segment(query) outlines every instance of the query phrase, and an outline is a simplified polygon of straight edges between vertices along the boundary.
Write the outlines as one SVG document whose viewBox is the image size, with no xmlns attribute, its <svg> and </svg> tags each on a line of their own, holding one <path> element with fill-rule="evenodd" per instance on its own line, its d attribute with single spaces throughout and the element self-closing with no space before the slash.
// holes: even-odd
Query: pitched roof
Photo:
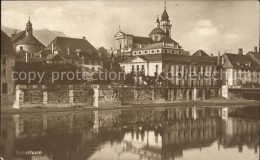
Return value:
<svg viewBox="0 0 260 160">
<path fill-rule="evenodd" d="M 23 44 L 40 45 L 38 46 L 46 47 L 44 45 L 31 34 L 29 34 L 19 42 L 17 43 L 18 45 Z"/>
<path fill-rule="evenodd" d="M 179 44 L 170 37 L 165 37 L 161 39 L 160 42 L 168 43 L 172 43 Z"/>
<path fill-rule="evenodd" d="M 230 62 L 232 66 L 230 66 L 230 67 L 238 69 L 259 69 L 260 67 L 250 56 L 246 55 L 243 55 L 228 53 L 223 54 L 226 55 L 226 56 Z M 249 64 L 250 62 L 250 66 Z"/>
<path fill-rule="evenodd" d="M 14 50 L 12 42 L 10 38 L 11 37 L 8 37 L 2 30 L 1 33 L 1 55 L 11 56 L 15 56 L 16 55 Z"/>
<path fill-rule="evenodd" d="M 46 57 L 46 61 L 66 61 L 66 59 L 59 54 L 51 54 Z"/>
<path fill-rule="evenodd" d="M 195 52 L 192 56 L 209 56 L 207 53 L 202 50 L 199 50 Z"/>
<path fill-rule="evenodd" d="M 146 44 L 153 43 L 153 40 L 151 38 L 147 37 L 143 37 L 133 36 L 133 43 L 142 44 Z"/>
<path fill-rule="evenodd" d="M 68 46 L 71 53 L 76 53 L 76 50 L 79 49 L 81 50 L 81 52 L 95 53 L 99 53 L 98 52 L 94 46 L 89 43 L 86 39 L 78 38 L 59 37 L 58 37 L 57 37 L 43 50 L 52 50 L 52 43 L 54 44 L 54 48 L 59 51 L 63 53 L 63 54 L 67 54 Z"/>
<path fill-rule="evenodd" d="M 16 34 L 14 34 L 11 38 L 12 43 L 13 42 L 18 39 L 22 36 L 26 34 L 26 31 L 25 30 L 20 32 Z"/>
</svg>

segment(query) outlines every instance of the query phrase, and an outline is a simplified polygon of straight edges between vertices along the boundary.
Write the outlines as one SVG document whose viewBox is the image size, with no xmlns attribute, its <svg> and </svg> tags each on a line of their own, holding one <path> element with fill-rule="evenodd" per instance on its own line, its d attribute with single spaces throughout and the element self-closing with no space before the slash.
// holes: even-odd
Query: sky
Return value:
<svg viewBox="0 0 260 160">
<path fill-rule="evenodd" d="M 27 1 L 23 2 L 17 1 L 1 1 L 2 5 L 1 14 L 2 26 L 20 29 L 24 29 L 30 15 L 34 30 L 46 29 L 59 31 L 63 32 L 67 37 L 80 38 L 84 37 L 97 48 L 103 46 L 108 49 L 114 48 L 114 36 L 118 31 L 120 25 L 123 32 L 137 36 L 148 36 L 152 29 L 155 28 L 155 21 L 158 14 L 161 18 L 164 8 L 164 1 L 156 0 L 158 1 L 114 1 L 105 0 L 101 1 Z M 237 53 L 238 48 L 243 48 L 244 52 L 252 51 L 254 47 L 259 45 L 259 3 L 256 1 L 167 1 L 167 9 L 172 25 L 172 38 L 180 44 L 184 50 L 189 51 L 191 54 L 200 49 L 204 50 L 209 54 L 217 55 L 219 50 L 222 53 L 226 52 Z"/>
</svg>

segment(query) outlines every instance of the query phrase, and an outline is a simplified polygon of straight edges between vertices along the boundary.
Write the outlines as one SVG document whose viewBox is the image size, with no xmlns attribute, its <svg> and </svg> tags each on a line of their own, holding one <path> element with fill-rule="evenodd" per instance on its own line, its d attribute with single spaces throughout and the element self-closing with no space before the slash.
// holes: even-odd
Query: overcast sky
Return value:
<svg viewBox="0 0 260 160">
<path fill-rule="evenodd" d="M 120 24 L 122 32 L 139 36 L 148 36 L 150 32 L 155 26 L 156 15 L 161 16 L 164 9 L 164 1 L 46 1 L 41 1 L 37 2 L 29 1 L 24 2 L 10 1 L 2 1 L 2 25 L 8 27 L 20 29 L 25 29 L 25 25 L 28 20 L 28 15 L 30 14 L 33 27 L 35 30 L 44 29 L 62 31 L 66 36 L 80 38 L 84 36 L 96 47 L 103 46 L 107 48 L 114 47 L 114 36 L 117 32 Z M 184 49 L 193 53 L 197 50 L 202 49 L 208 53 L 212 53 L 216 55 L 218 51 L 225 52 L 232 52 L 237 53 L 237 48 L 243 48 L 245 53 L 259 44 L 259 3 L 256 1 L 167 1 L 167 9 L 172 25 L 172 38 L 179 43 Z"/>
</svg>

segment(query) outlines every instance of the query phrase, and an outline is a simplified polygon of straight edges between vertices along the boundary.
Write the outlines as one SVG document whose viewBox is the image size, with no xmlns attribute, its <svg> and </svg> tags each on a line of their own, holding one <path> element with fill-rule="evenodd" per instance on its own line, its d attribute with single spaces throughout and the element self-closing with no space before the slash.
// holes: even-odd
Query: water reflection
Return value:
<svg viewBox="0 0 260 160">
<path fill-rule="evenodd" d="M 148 109 L 130 110 L 115 110 L 61 113 L 30 114 L 12 115 L 2 115 L 1 147 L 0 150 L 1 156 L 8 160 L 57 160 L 116 159 L 192 159 L 208 159 L 209 156 L 212 159 L 258 159 L 259 137 L 259 107 L 244 107 L 236 109 L 229 109 L 194 107 L 177 107 L 173 108 Z"/>
</svg>

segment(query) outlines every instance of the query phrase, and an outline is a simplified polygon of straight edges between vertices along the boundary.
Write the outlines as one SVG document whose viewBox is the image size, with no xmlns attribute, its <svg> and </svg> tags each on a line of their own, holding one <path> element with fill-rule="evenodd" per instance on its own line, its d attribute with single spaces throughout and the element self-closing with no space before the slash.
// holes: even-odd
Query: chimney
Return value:
<svg viewBox="0 0 260 160">
<path fill-rule="evenodd" d="M 211 57 L 213 57 L 213 54 L 211 52 Z"/>
<path fill-rule="evenodd" d="M 70 55 L 70 51 L 69 46 L 68 44 L 67 53 L 69 55 Z"/>
<path fill-rule="evenodd" d="M 52 42 L 52 55 L 54 52 L 54 44 Z"/>
<path fill-rule="evenodd" d="M 27 63 L 28 61 L 28 53 L 26 52 L 25 62 Z"/>
<path fill-rule="evenodd" d="M 238 55 L 243 55 L 243 49 L 242 48 L 238 48 Z"/>
<path fill-rule="evenodd" d="M 257 46 L 254 47 L 254 52 L 257 53 Z"/>
<path fill-rule="evenodd" d="M 81 37 L 84 39 L 85 39 L 85 36 Z"/>
</svg>

